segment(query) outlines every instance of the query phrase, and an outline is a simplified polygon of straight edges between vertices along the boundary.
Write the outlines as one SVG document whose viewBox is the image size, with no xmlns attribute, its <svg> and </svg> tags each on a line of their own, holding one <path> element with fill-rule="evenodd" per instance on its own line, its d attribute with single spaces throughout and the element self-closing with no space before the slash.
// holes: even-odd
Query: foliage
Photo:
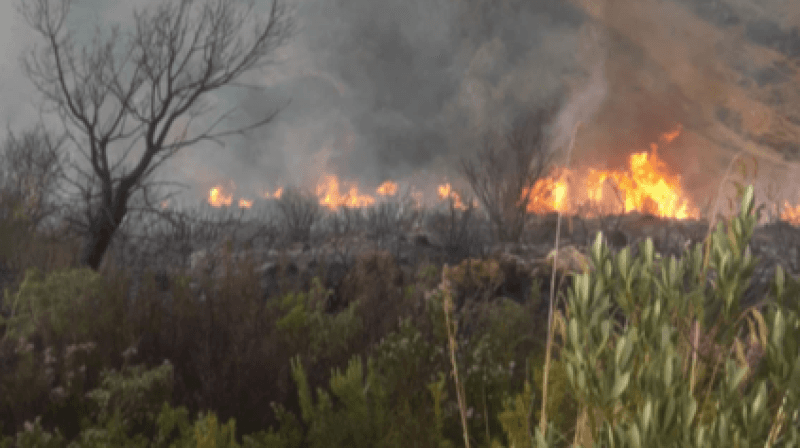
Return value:
<svg viewBox="0 0 800 448">
<path fill-rule="evenodd" d="M 367 366 L 368 374 L 364 377 L 364 370 L 360 357 L 354 357 L 344 372 L 334 369 L 330 381 L 330 391 L 341 405 L 335 407 L 330 393 L 322 389 L 317 390 L 317 403 L 314 402 L 302 365 L 298 358 L 292 362 L 292 374 L 297 384 L 303 420 L 309 427 L 307 439 L 311 447 L 345 447 L 402 446 L 396 443 L 398 435 L 393 429 L 385 393 L 375 378 L 374 368 L 371 364 Z"/>
<path fill-rule="evenodd" d="M 754 262 L 747 247 L 758 217 L 755 212 L 752 186 L 742 196 L 741 212 L 724 227 L 720 224 L 708 240 L 707 259 L 700 244 L 681 259 L 662 260 L 654 253 L 652 241 L 643 242 L 639 258 L 632 260 L 627 249 L 612 257 L 599 235 L 591 250 L 595 272 L 576 275 L 573 287 L 569 290 L 562 357 L 567 375 L 589 429 L 575 441 L 602 446 L 747 446 L 767 442 L 767 446 L 786 446 L 800 444 L 796 411 L 800 406 L 800 359 L 797 342 L 800 338 L 800 318 L 795 305 L 783 305 L 789 297 L 782 271 L 779 267 L 773 293 L 776 300 L 765 314 L 753 308 L 739 312 L 739 301 L 752 273 Z M 691 350 L 693 341 L 702 340 L 713 347 L 709 350 Z M 764 362 L 759 366 L 757 355 L 748 357 L 753 349 L 762 352 Z M 537 441 L 546 436 L 537 431 Z M 696 373 L 704 366 L 703 375 Z"/>
<path fill-rule="evenodd" d="M 346 309 L 338 314 L 330 315 L 325 312 L 325 306 L 332 292 L 324 288 L 319 278 L 312 279 L 312 287 L 310 291 L 306 292 L 287 293 L 273 306 L 279 309 L 282 315 L 276 320 L 276 327 L 280 332 L 279 336 L 295 348 L 295 353 L 306 352 L 314 359 L 321 355 L 334 355 L 346 351 L 350 342 L 362 329 L 362 323 L 356 314 L 358 303 L 350 303 Z"/>
<path fill-rule="evenodd" d="M 14 294 L 9 294 L 7 290 L 4 295 L 3 306 L 10 308 L 10 317 L 6 318 L 0 317 L 0 325 L 5 324 L 7 328 L 6 337 L 28 339 L 36 329 L 49 328 L 53 333 L 53 338 L 79 340 L 86 337 L 91 327 L 97 324 L 98 315 L 79 315 L 89 309 L 99 309 L 96 301 L 102 280 L 97 273 L 85 268 L 57 271 L 46 276 L 34 267 L 27 271 L 18 291 Z"/>
</svg>

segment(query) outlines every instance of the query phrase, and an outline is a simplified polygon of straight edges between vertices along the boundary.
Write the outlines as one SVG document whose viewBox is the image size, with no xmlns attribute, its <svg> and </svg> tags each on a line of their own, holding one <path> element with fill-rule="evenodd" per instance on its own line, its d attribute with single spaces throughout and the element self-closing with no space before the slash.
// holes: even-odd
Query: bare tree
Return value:
<svg viewBox="0 0 800 448">
<path fill-rule="evenodd" d="M 291 242 L 299 242 L 308 243 L 311 238 L 311 230 L 313 226 L 322 216 L 322 210 L 317 198 L 309 192 L 295 187 L 290 187 L 285 190 L 277 201 L 277 205 L 282 217 L 282 221 L 287 239 Z"/>
<path fill-rule="evenodd" d="M 241 86 L 236 81 L 245 73 L 273 62 L 272 56 L 292 33 L 293 21 L 283 6 L 274 0 L 266 18 L 254 13 L 254 0 L 167 0 L 159 2 L 152 8 L 134 12 L 134 27 L 122 39 L 119 27 L 114 25 L 109 36 L 97 31 L 91 45 L 76 51 L 71 32 L 65 31 L 65 21 L 73 0 L 21 0 L 19 10 L 29 25 L 45 38 L 46 43 L 42 49 L 35 48 L 22 58 L 23 69 L 46 101 L 59 115 L 70 137 L 89 166 L 73 165 L 75 172 L 68 180 L 81 199 L 85 238 L 80 260 L 82 264 L 97 270 L 115 233 L 128 213 L 128 202 L 135 193 L 147 195 L 147 187 L 153 185 L 152 172 L 181 149 L 207 139 L 222 145 L 220 138 L 263 126 L 274 118 L 276 111 L 249 126 L 223 131 L 213 131 L 233 110 L 227 111 L 202 132 L 193 136 L 187 134 L 192 120 L 212 110 L 205 101 L 211 93 L 225 86 Z M 184 133 L 180 138 L 167 138 L 176 133 Z"/>
<path fill-rule="evenodd" d="M 535 182 L 542 177 L 550 166 L 551 159 L 546 146 L 546 126 L 554 115 L 557 106 L 551 105 L 522 115 L 514 123 L 505 138 L 500 138 L 494 133 L 489 133 L 485 136 L 483 148 L 478 152 L 478 161 L 461 159 L 461 171 L 484 208 L 495 231 L 495 235 L 499 241 L 518 241 L 524 229 L 528 207 Z"/>
</svg>

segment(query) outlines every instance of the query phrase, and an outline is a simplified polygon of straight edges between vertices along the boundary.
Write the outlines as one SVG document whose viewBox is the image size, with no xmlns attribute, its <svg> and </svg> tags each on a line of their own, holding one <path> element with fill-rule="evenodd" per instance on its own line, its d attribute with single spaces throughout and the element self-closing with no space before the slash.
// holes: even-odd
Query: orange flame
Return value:
<svg viewBox="0 0 800 448">
<path fill-rule="evenodd" d="M 576 213 L 581 205 L 592 205 L 595 210 L 607 213 L 614 209 L 627 213 L 635 210 L 659 216 L 683 219 L 699 216 L 699 212 L 690 205 L 682 189 L 680 176 L 671 173 L 665 162 L 658 157 L 656 144 L 651 144 L 651 153 L 643 152 L 635 153 L 629 156 L 628 171 L 588 169 L 588 173 L 578 176 L 575 170 L 563 169 L 556 169 L 551 176 L 539 180 L 530 191 L 524 192 L 531 197 L 526 210 L 537 213 L 556 211 Z M 677 138 L 681 131 L 680 127 L 661 136 L 662 141 L 670 142 Z M 607 193 L 613 189 L 621 193 L 622 204 L 614 204 L 618 201 Z M 586 200 L 582 204 L 578 192 L 586 195 Z M 571 182 L 567 181 L 571 176 L 579 180 Z"/>
<path fill-rule="evenodd" d="M 224 195 L 222 191 L 220 186 L 216 186 L 210 189 L 208 203 L 214 207 L 229 206 L 232 202 L 232 195 Z"/>
<path fill-rule="evenodd" d="M 349 192 L 342 194 L 339 188 L 339 181 L 337 177 L 333 175 L 326 175 L 323 182 L 317 185 L 316 189 L 316 193 L 320 200 L 320 204 L 331 209 L 335 209 L 341 206 L 356 207 L 362 207 L 371 205 L 375 203 L 375 198 L 369 195 L 363 195 L 359 194 L 357 185 L 349 185 Z"/>
<path fill-rule="evenodd" d="M 242 208 L 251 208 L 252 204 L 253 204 L 253 200 L 249 200 L 242 198 L 240 198 L 238 202 L 239 207 Z"/>
<path fill-rule="evenodd" d="M 395 182 L 387 180 L 380 185 L 376 190 L 377 193 L 382 196 L 393 196 L 397 193 L 398 189 L 398 184 Z"/>
<path fill-rule="evenodd" d="M 272 198 L 278 199 L 281 197 L 283 190 L 282 186 L 281 188 L 276 189 L 274 193 L 270 193 L 269 191 L 264 191 L 262 194 L 263 197 L 267 199 Z"/>
<path fill-rule="evenodd" d="M 788 201 L 784 201 L 784 209 L 781 214 L 781 220 L 785 221 L 793 225 L 800 225 L 800 204 L 794 207 L 790 205 Z"/>
<path fill-rule="evenodd" d="M 446 183 L 438 186 L 438 195 L 440 199 L 444 199 L 453 198 L 453 206 L 461 210 L 466 210 L 467 206 L 463 202 L 460 196 L 457 192 L 453 190 L 450 183 Z"/>
</svg>

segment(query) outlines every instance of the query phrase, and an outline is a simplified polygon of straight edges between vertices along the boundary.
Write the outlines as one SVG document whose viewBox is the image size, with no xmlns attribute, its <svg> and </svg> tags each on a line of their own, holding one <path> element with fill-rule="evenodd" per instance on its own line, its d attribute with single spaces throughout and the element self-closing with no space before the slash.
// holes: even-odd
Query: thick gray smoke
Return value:
<svg viewBox="0 0 800 448">
<path fill-rule="evenodd" d="M 160 172 L 165 179 L 175 175 L 190 186 L 187 202 L 205 199 L 209 188 L 218 184 L 237 197 L 254 198 L 261 192 L 292 184 L 313 188 L 325 173 L 357 183 L 362 193 L 371 193 L 384 180 L 410 180 L 428 191 L 439 182 L 460 180 L 455 168 L 460 157 L 472 157 L 486 131 L 504 129 L 526 110 L 557 98 L 563 106 L 556 121 L 553 151 L 563 151 L 578 122 L 583 123 L 575 139 L 573 162 L 611 168 L 624 168 L 631 152 L 646 150 L 664 134 L 681 125 L 682 135 L 668 145 L 659 145 L 659 156 L 681 174 L 689 193 L 703 198 L 717 189 L 734 153 L 757 158 L 762 176 L 778 184 L 779 198 L 798 203 L 797 183 L 786 182 L 800 157 L 800 13 L 795 0 L 761 0 L 757 3 L 739 0 L 287 0 L 296 13 L 298 31 L 278 55 L 280 63 L 243 81 L 260 87 L 244 90 L 219 92 L 209 101 L 219 103 L 218 113 L 235 106 L 242 110 L 228 127 L 248 125 L 290 101 L 274 122 L 244 138 L 228 140 L 223 148 L 204 144 L 181 153 Z M 152 4 L 162 0 L 135 0 L 138 5 Z M 84 13 L 92 10 L 93 0 L 85 2 Z M 119 8 L 119 18 L 128 17 L 130 13 Z"/>
<path fill-rule="evenodd" d="M 245 119 L 257 119 L 287 99 L 292 102 L 272 125 L 210 157 L 225 158 L 219 178 L 237 181 L 237 193 L 294 183 L 314 187 L 322 174 L 336 174 L 340 179 L 358 182 L 362 192 L 369 192 L 383 180 L 417 179 L 426 188 L 441 180 L 458 178 L 454 167 L 460 157 L 472 155 L 486 130 L 506 127 L 520 112 L 558 96 L 565 106 L 558 117 L 556 151 L 570 138 L 576 121 L 584 122 L 574 148 L 576 160 L 600 166 L 622 168 L 631 152 L 645 150 L 663 134 L 680 125 L 685 129 L 680 138 L 658 154 L 682 174 L 689 190 L 700 196 L 716 187 L 733 154 L 742 151 L 762 159 L 762 167 L 783 172 L 799 155 L 798 139 L 777 138 L 776 123 L 788 123 L 794 132 L 800 130 L 800 106 L 791 111 L 779 97 L 800 89 L 797 72 L 800 44 L 796 24 L 777 21 L 784 6 L 774 4 L 759 13 L 737 2 L 626 0 L 607 1 L 369 0 L 307 0 L 297 4 L 299 31 L 284 53 L 284 63 L 270 76 L 269 87 L 240 97 Z"/>
<path fill-rule="evenodd" d="M 273 124 L 211 157 L 226 160 L 213 165 L 227 168 L 221 177 L 237 181 L 237 192 L 292 183 L 314 186 L 322 173 L 336 174 L 343 180 L 357 181 L 366 193 L 386 179 L 399 180 L 434 173 L 437 179 L 457 177 L 453 167 L 459 157 L 471 155 L 485 130 L 506 126 L 521 112 L 563 92 L 566 79 L 588 77 L 588 70 L 577 57 L 586 14 L 564 1 L 521 1 L 499 2 L 444 0 L 307 0 L 298 5 L 299 32 L 287 48 L 284 64 L 277 69 L 277 79 L 266 90 L 249 92 L 240 99 L 246 119 L 258 119 L 286 99 L 292 101 Z"/>
</svg>

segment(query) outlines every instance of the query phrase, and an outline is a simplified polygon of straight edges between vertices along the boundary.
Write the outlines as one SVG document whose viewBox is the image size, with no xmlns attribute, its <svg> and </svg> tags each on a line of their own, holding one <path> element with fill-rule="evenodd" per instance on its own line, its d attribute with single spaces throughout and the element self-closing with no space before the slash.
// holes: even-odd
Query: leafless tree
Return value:
<svg viewBox="0 0 800 448">
<path fill-rule="evenodd" d="M 277 201 L 277 205 L 281 215 L 286 236 L 290 242 L 301 242 L 306 243 L 310 241 L 311 237 L 311 230 L 313 226 L 322 216 L 322 210 L 317 198 L 310 193 L 299 188 L 288 187 Z"/>
<path fill-rule="evenodd" d="M 136 194 L 147 195 L 147 187 L 153 185 L 152 173 L 180 150 L 205 140 L 222 144 L 220 138 L 245 132 L 264 125 L 273 119 L 278 110 L 249 126 L 222 131 L 214 131 L 220 122 L 228 118 L 232 110 L 227 111 L 197 135 L 187 135 L 191 121 L 213 109 L 206 101 L 211 93 L 225 86 L 242 86 L 237 81 L 244 74 L 274 62 L 273 54 L 293 32 L 293 20 L 285 7 L 274 0 L 267 15 L 261 18 L 254 10 L 255 0 L 166 0 L 134 13 L 134 26 L 122 36 L 118 26 L 113 26 L 109 35 L 97 31 L 91 45 L 76 49 L 72 34 L 64 26 L 73 0 L 21 0 L 19 10 L 29 25 L 45 38 L 44 48 L 34 48 L 22 58 L 23 68 L 48 105 L 59 115 L 85 163 L 71 165 L 75 172 L 68 179 L 80 198 L 85 237 L 80 259 L 82 263 L 97 270 L 114 235 L 126 216 L 130 199 Z"/>
<path fill-rule="evenodd" d="M 524 229 L 528 205 L 532 199 L 530 194 L 537 180 L 541 178 L 550 167 L 551 157 L 546 146 L 547 127 L 557 108 L 554 103 L 522 115 L 515 121 L 507 135 L 503 139 L 491 131 L 485 136 L 482 149 L 477 153 L 477 161 L 462 158 L 461 171 L 487 214 L 499 241 L 518 241 Z"/>
</svg>

